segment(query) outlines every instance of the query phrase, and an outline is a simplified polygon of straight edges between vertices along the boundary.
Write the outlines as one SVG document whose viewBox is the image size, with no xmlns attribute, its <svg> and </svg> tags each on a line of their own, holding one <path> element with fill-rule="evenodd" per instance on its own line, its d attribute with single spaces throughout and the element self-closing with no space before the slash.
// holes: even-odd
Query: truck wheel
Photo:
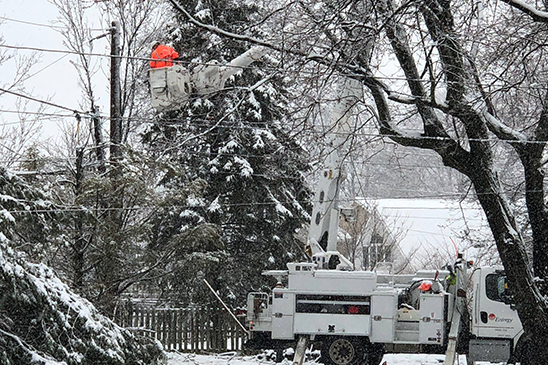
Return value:
<svg viewBox="0 0 548 365">
<path fill-rule="evenodd" d="M 363 360 L 363 347 L 356 338 L 348 337 L 335 337 L 332 339 L 327 339 L 322 346 L 320 363 L 321 362 L 327 365 L 355 365 L 360 364 Z"/>
<path fill-rule="evenodd" d="M 379 365 L 381 362 L 383 358 L 385 350 L 384 351 L 384 346 L 381 344 L 372 344 L 370 342 L 367 348 L 364 364 L 367 365 Z"/>
</svg>

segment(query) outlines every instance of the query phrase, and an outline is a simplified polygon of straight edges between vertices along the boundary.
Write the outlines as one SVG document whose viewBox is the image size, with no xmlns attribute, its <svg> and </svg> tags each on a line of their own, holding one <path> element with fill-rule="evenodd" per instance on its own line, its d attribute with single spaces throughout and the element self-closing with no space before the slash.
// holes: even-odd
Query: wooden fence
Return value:
<svg viewBox="0 0 548 365">
<path fill-rule="evenodd" d="M 133 331 L 156 339 L 161 342 L 165 350 L 170 350 L 198 352 L 205 351 L 219 352 L 231 350 L 242 350 L 246 335 L 226 310 L 219 308 L 196 308 L 174 309 L 141 308 L 136 307 L 117 313 L 116 322 L 120 325 Z"/>
</svg>

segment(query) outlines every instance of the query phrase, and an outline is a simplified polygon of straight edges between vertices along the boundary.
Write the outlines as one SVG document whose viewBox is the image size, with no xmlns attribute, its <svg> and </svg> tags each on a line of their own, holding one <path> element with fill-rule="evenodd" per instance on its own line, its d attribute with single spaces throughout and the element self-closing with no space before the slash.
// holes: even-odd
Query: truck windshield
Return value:
<svg viewBox="0 0 548 365">
<path fill-rule="evenodd" d="M 485 280 L 486 290 L 486 294 L 489 299 L 495 301 L 504 302 L 505 297 L 507 293 L 506 291 L 507 289 L 506 277 L 504 274 L 500 274 L 491 274 L 487 275 Z"/>
</svg>

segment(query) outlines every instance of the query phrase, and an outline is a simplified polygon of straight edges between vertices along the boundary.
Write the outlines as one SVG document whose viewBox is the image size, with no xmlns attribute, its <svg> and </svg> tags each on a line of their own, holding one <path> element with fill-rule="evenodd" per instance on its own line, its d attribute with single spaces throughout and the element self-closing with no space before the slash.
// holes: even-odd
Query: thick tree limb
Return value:
<svg viewBox="0 0 548 365">
<path fill-rule="evenodd" d="M 519 10 L 524 13 L 530 16 L 534 21 L 548 23 L 548 12 L 539 10 L 533 6 L 528 4 L 523 1 L 519 0 L 500 0 L 512 7 Z"/>
<path fill-rule="evenodd" d="M 430 0 L 426 0 L 420 9 L 431 37 L 437 44 L 437 48 L 440 56 L 447 82 L 447 104 L 452 105 L 460 103 L 465 95 L 465 84 L 463 55 L 461 47 L 453 30 L 454 22 L 450 7 L 450 2 L 446 1 Z"/>
<path fill-rule="evenodd" d="M 432 150 L 438 153 L 442 158 L 445 165 L 453 168 L 465 174 L 470 174 L 469 168 L 472 166 L 470 159 L 470 153 L 464 149 L 454 140 L 448 136 L 441 136 L 430 138 L 424 138 L 425 136 L 419 133 L 411 133 L 405 132 L 399 129 L 392 120 L 390 109 L 387 98 L 385 96 L 385 90 L 371 77 L 364 79 L 364 83 L 369 89 L 374 99 L 377 108 L 381 134 L 387 136 L 391 139 L 400 144 L 406 146 Z"/>
<path fill-rule="evenodd" d="M 495 117 L 487 111 L 478 111 L 483 117 L 490 131 L 498 137 L 498 138 L 509 141 L 523 142 L 527 142 L 527 136 L 509 127 L 503 123 L 499 119 Z"/>
<path fill-rule="evenodd" d="M 450 138 L 434 111 L 428 104 L 421 101 L 427 98 L 427 94 L 420 77 L 412 51 L 408 43 L 408 37 L 403 27 L 395 21 L 395 19 L 389 10 L 394 8 L 394 3 L 390 0 L 385 0 L 379 7 L 383 15 L 389 19 L 385 24 L 386 33 L 390 41 L 395 54 L 406 76 L 407 82 L 413 96 L 417 98 L 415 103 L 418 111 L 422 119 L 424 132 L 426 136 L 433 136 L 437 137 Z"/>
</svg>

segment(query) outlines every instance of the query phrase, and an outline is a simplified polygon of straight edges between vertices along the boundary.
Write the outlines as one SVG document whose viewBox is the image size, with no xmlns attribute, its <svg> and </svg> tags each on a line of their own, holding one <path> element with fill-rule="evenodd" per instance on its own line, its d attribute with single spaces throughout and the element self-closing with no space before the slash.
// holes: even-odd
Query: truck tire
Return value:
<svg viewBox="0 0 548 365">
<path fill-rule="evenodd" d="M 340 337 L 332 336 L 333 338 L 326 339 L 323 343 L 321 354 L 320 362 L 326 365 L 357 365 L 362 363 L 364 358 L 364 344 L 360 343 L 358 338 L 342 336 Z"/>
<path fill-rule="evenodd" d="M 366 352 L 364 364 L 367 365 L 379 365 L 382 361 L 385 352 L 384 347 L 382 344 L 373 344 L 369 343 L 365 352 Z"/>
</svg>

